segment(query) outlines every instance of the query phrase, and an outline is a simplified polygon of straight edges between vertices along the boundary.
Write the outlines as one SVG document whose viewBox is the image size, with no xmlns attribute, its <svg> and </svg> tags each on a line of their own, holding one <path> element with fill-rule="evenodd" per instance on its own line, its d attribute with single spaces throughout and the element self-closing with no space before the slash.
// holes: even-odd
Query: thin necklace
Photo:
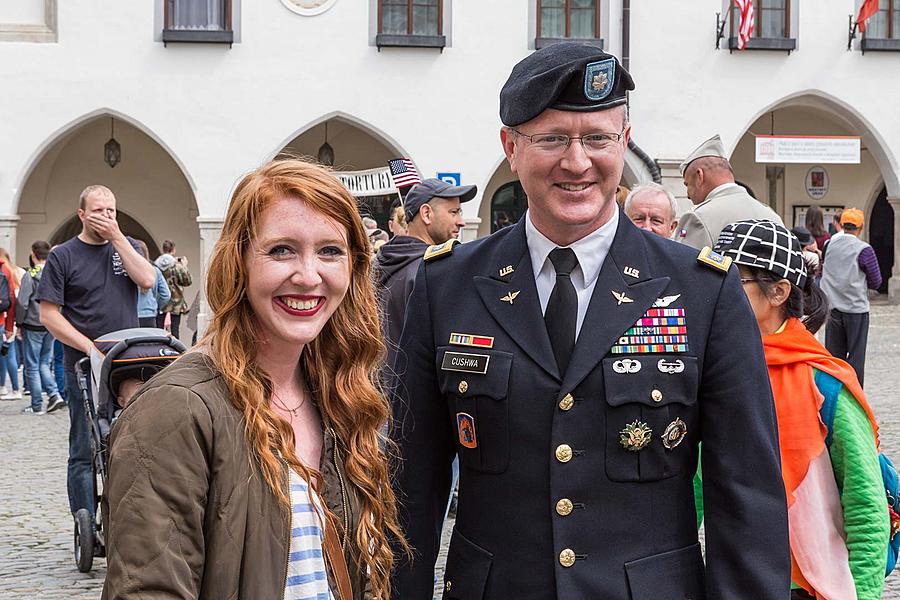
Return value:
<svg viewBox="0 0 900 600">
<path fill-rule="evenodd" d="M 291 413 L 295 418 L 300 409 L 305 403 L 307 398 L 305 396 L 296 407 L 292 408 L 285 406 L 284 404 L 275 392 L 273 390 L 273 402 L 282 409 Z"/>
</svg>

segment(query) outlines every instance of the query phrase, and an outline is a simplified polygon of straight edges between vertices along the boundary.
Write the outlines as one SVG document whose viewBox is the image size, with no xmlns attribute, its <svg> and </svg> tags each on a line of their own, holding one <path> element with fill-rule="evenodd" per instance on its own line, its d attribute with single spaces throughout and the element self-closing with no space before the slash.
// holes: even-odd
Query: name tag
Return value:
<svg viewBox="0 0 900 600">
<path fill-rule="evenodd" d="M 458 352 L 453 352 L 447 351 L 444 355 L 441 367 L 441 370 L 467 372 L 471 373 L 486 374 L 490 357 L 489 355 Z"/>
</svg>

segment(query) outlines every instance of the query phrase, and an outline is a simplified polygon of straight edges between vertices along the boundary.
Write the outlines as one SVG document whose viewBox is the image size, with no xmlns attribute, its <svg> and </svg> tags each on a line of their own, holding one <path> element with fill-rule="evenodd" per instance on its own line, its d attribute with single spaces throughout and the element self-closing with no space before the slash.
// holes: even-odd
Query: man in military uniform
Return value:
<svg viewBox="0 0 900 600">
<path fill-rule="evenodd" d="M 747 190 L 735 182 L 733 171 L 719 135 L 715 135 L 704 142 L 687 157 L 680 167 L 688 197 L 694 204 L 692 210 L 682 215 L 678 225 L 676 239 L 698 250 L 706 246 L 714 246 L 720 232 L 726 225 L 740 220 L 757 219 L 769 220 L 781 224 L 782 220 L 772 209 L 752 197 Z"/>
<path fill-rule="evenodd" d="M 615 194 L 623 169 L 629 127 L 624 103 L 633 80 L 614 57 L 588 46 L 562 42 L 536 52 L 515 66 L 500 95 L 501 143 L 528 196 L 528 212 L 517 224 L 473 243 L 430 247 L 418 274 L 400 343 L 394 435 L 402 462 L 397 480 L 401 518 L 415 557 L 397 566 L 394 595 L 405 600 L 430 599 L 453 455 L 459 454 L 461 467 L 457 516 L 445 569 L 444 598 L 474 600 L 664 600 L 787 599 L 790 567 L 785 496 L 781 479 L 773 403 L 757 326 L 731 261 L 707 250 L 701 253 L 637 228 L 617 209 Z M 704 454 L 707 553 L 705 567 L 698 542 L 692 485 L 701 440 Z"/>
</svg>

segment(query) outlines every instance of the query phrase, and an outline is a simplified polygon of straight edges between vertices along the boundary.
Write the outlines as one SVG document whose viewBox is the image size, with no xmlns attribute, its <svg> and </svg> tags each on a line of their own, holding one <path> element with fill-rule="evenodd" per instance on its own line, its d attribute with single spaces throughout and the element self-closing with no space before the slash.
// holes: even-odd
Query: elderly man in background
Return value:
<svg viewBox="0 0 900 600">
<path fill-rule="evenodd" d="M 677 227 L 678 221 L 676 216 L 677 206 L 674 196 L 662 186 L 656 183 L 651 182 L 638 185 L 629 192 L 624 202 L 624 211 L 628 217 L 637 227 L 654 233 L 663 237 L 670 238 Z"/>
<path fill-rule="evenodd" d="M 698 249 L 714 245 L 720 232 L 727 224 L 741 220 L 756 219 L 770 220 L 781 224 L 782 220 L 774 211 L 751 196 L 744 187 L 737 184 L 720 137 L 716 135 L 706 141 L 690 154 L 680 167 L 688 197 L 694 205 L 692 211 L 683 214 L 678 224 L 678 241 Z"/>
</svg>

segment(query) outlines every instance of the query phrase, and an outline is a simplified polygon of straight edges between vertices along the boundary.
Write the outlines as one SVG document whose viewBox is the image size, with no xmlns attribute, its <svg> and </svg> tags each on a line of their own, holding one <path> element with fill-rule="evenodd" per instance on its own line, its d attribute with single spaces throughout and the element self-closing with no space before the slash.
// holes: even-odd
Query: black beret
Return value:
<svg viewBox="0 0 900 600">
<path fill-rule="evenodd" d="M 512 127 L 533 119 L 547 108 L 583 112 L 603 110 L 624 104 L 626 100 L 626 92 L 634 89 L 634 83 L 629 73 L 621 66 L 616 57 L 604 52 L 597 47 L 575 42 L 559 42 L 538 50 L 515 65 L 500 94 L 500 116 L 503 124 Z"/>
</svg>

